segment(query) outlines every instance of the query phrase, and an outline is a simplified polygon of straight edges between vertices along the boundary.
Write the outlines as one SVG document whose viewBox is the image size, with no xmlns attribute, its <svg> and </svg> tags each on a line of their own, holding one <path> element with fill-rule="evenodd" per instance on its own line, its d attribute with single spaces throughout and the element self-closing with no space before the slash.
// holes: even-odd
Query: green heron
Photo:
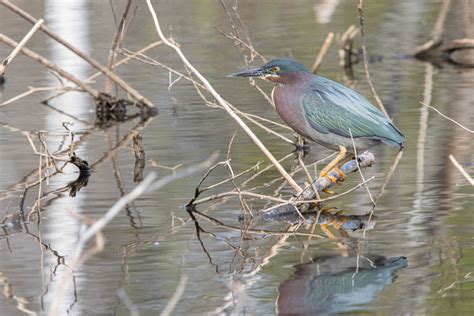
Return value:
<svg viewBox="0 0 474 316">
<path fill-rule="evenodd" d="M 259 77 L 270 81 L 276 84 L 272 92 L 272 97 L 276 110 L 282 119 L 296 132 L 302 136 L 331 149 L 339 150 L 338 156 L 321 171 L 320 176 L 328 176 L 328 172 L 334 169 L 340 172 L 341 176 L 346 177 L 339 169 L 340 163 L 353 157 L 353 143 L 358 151 L 363 151 L 371 147 L 382 143 L 392 146 L 403 148 L 405 139 L 400 130 L 363 96 L 348 87 L 326 78 L 312 74 L 305 66 L 289 58 L 279 58 L 271 61 L 259 68 L 246 70 L 228 75 L 228 77 Z M 332 177 L 328 177 L 333 181 L 336 181 Z"/>
</svg>

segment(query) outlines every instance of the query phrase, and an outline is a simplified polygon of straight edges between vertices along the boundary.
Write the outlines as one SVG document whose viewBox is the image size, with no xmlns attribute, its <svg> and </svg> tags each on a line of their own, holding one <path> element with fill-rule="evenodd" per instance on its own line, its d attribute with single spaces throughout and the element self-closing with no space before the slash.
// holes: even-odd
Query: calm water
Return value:
<svg viewBox="0 0 474 316">
<path fill-rule="evenodd" d="M 84 315 L 130 314 L 119 294 L 125 294 L 142 315 L 156 315 L 166 307 L 183 275 L 187 281 L 175 314 L 272 314 L 277 313 L 469 314 L 474 309 L 473 190 L 451 164 L 447 156 L 452 153 L 460 163 L 473 165 L 473 136 L 419 104 L 423 100 L 471 129 L 474 121 L 474 71 L 445 67 L 441 68 L 403 57 L 429 36 L 438 11 L 439 1 L 385 1 L 369 2 L 366 11 L 368 53 L 383 56 L 383 61 L 369 65 L 375 86 L 393 119 L 407 137 L 407 147 L 395 174 L 376 209 L 377 225 L 364 238 L 360 232 L 351 233 L 348 252 L 329 239 L 252 235 L 241 238 L 240 234 L 201 220 L 203 248 L 183 206 L 192 196 L 200 174 L 177 181 L 156 192 L 142 197 L 117 216 L 103 231 L 107 242 L 104 251 L 88 260 L 75 274 L 75 289 L 70 281 L 59 314 Z M 73 198 L 64 193 L 42 203 L 41 226 L 34 222 L 23 227 L 20 232 L 0 236 L 0 281 L 4 295 L 0 295 L 0 315 L 46 314 L 76 246 L 81 224 L 70 215 L 70 210 L 98 219 L 122 194 L 136 187 L 133 181 L 134 158 L 130 143 L 110 152 L 140 122 L 135 120 L 111 127 L 88 131 L 95 118 L 93 100 L 84 94 L 70 93 L 52 101 L 51 105 L 79 119 L 73 119 L 38 103 L 50 94 L 42 92 L 0 108 L 1 138 L 0 218 L 18 212 L 25 181 L 35 182 L 38 157 L 34 155 L 22 131 L 48 130 L 48 147 L 53 151 L 63 147 L 67 136 L 61 124 L 67 120 L 84 140 L 74 151 L 94 167 L 88 185 Z M 131 61 L 117 72 L 159 107 L 161 113 L 136 130 L 143 138 L 147 161 L 145 175 L 155 170 L 161 178 L 173 172 L 153 165 L 186 166 L 203 161 L 216 149 L 224 160 L 228 142 L 238 127 L 224 111 L 205 106 L 191 84 L 181 79 L 168 91 L 169 75 L 164 69 Z M 179 41 L 185 54 L 222 95 L 241 110 L 279 120 L 272 108 L 246 81 L 225 79 L 226 74 L 245 67 L 237 46 L 215 31 L 215 26 L 227 32 L 231 30 L 222 8 L 217 1 L 161 1 L 157 7 L 163 29 Z M 239 12 L 257 49 L 268 58 L 290 55 L 310 66 L 328 31 L 342 32 L 352 23 L 357 23 L 357 11 L 353 1 L 318 1 L 240 1 Z M 108 1 L 22 1 L 14 1 L 37 17 L 44 17 L 50 27 L 104 63 L 115 28 Z M 39 87 L 60 85 L 46 69 L 20 55 L 8 69 L 8 82 L 0 89 L 0 103 L 27 90 L 29 86 Z M 83 79 L 95 72 L 92 68 L 40 33 L 27 45 Z M 141 5 L 125 39 L 125 47 L 136 51 L 157 39 L 148 11 Z M 472 2 L 457 0 L 446 22 L 446 37 L 472 37 Z M 237 173 L 265 158 L 240 129 L 232 149 L 232 164 Z M 397 152 L 381 146 L 373 151 L 378 162 L 364 173 L 375 178 L 368 186 L 376 195 Z M 324 205 L 343 208 L 347 214 L 364 214 L 372 209 L 366 191 L 361 189 Z M 239 226 L 240 203 L 233 198 L 225 203 L 197 207 L 227 224 Z M 0 30 L 18 41 L 31 27 L 5 8 L 0 6 Z M 342 82 L 343 78 L 333 44 L 319 74 Z M 264 132 L 257 133 L 277 158 L 290 153 L 294 148 Z M 69 165 L 63 174 L 51 178 L 43 191 L 50 192 L 77 178 L 77 168 Z M 148 54 L 182 71 L 182 65 L 171 50 L 160 46 Z M 354 67 L 356 89 L 366 96 L 371 96 L 360 63 Z M 331 153 L 314 143 L 305 162 L 312 162 Z M 275 171 L 267 171 L 246 188 L 264 184 L 278 176 Z M 30 212 L 38 193 L 34 186 L 25 197 L 25 211 Z M 208 178 L 209 185 L 228 177 L 227 170 L 219 169 Z M 342 192 L 360 182 L 355 174 L 335 191 Z M 260 226 L 274 231 L 285 228 L 280 224 Z M 263 202 L 249 201 L 253 211 L 263 207 Z M 11 50 L 1 45 L 0 56 L 6 56 Z M 261 87 L 269 93 L 271 86 L 261 82 Z M 272 193 L 276 185 L 260 191 Z M 291 159 L 283 164 L 289 170 Z M 104 87 L 100 79 L 96 87 Z M 359 261 L 359 273 L 354 272 Z"/>
</svg>

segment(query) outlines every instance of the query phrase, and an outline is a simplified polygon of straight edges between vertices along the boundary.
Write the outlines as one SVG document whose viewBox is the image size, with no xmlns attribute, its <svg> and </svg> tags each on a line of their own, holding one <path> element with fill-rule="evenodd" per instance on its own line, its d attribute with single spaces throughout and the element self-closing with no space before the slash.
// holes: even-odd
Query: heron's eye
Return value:
<svg viewBox="0 0 474 316">
<path fill-rule="evenodd" d="M 280 71 L 280 68 L 278 67 L 273 67 L 272 69 L 271 67 L 271 72 L 274 73 L 276 73 Z"/>
</svg>

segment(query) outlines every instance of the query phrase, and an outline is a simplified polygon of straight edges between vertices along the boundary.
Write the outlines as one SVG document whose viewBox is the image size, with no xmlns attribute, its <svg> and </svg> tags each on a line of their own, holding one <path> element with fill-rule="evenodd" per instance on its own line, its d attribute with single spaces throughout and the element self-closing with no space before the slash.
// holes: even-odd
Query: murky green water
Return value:
<svg viewBox="0 0 474 316">
<path fill-rule="evenodd" d="M 440 3 L 431 1 L 384 1 L 367 3 L 366 14 L 368 54 L 383 56 L 383 61 L 369 65 L 376 88 L 391 116 L 407 137 L 407 147 L 396 172 L 375 212 L 378 224 L 364 238 L 360 232 L 351 233 L 347 252 L 328 239 L 253 235 L 245 235 L 202 221 L 201 244 L 183 206 L 193 195 L 200 173 L 173 183 L 158 191 L 139 198 L 105 228 L 106 248 L 75 271 L 75 289 L 70 281 L 59 314 L 86 315 L 130 314 L 121 296 L 124 292 L 142 315 L 156 315 L 166 307 L 183 275 L 187 276 L 184 292 L 174 311 L 178 314 L 268 314 L 280 313 L 468 314 L 474 310 L 474 276 L 473 227 L 474 191 L 450 163 L 450 153 L 473 174 L 474 137 L 419 103 L 425 101 L 472 130 L 474 119 L 474 71 L 445 66 L 441 68 L 403 57 L 429 37 Z M 0 236 L 0 282 L 4 294 L 0 296 L 0 315 L 48 312 L 76 245 L 82 225 L 70 215 L 70 210 L 97 219 L 124 193 L 136 187 L 133 181 L 134 158 L 129 136 L 138 119 L 105 129 L 88 130 L 95 118 L 93 100 L 84 94 L 68 93 L 50 104 L 74 116 L 76 120 L 38 103 L 50 94 L 42 92 L 0 108 L 1 217 L 18 212 L 25 183 L 37 181 L 38 157 L 34 155 L 22 131 L 48 130 L 48 147 L 54 151 L 68 143 L 61 122 L 74 122 L 73 129 L 85 139 L 74 151 L 94 167 L 88 185 L 73 198 L 64 193 L 42 203 L 41 224 L 29 223 L 18 233 Z M 205 160 L 214 151 L 219 150 L 223 160 L 233 131 L 239 130 L 232 148 L 232 165 L 237 173 L 265 158 L 224 111 L 206 106 L 190 83 L 181 78 L 169 91 L 169 73 L 161 68 L 130 61 L 117 72 L 161 109 L 160 114 L 133 131 L 141 133 L 147 158 L 162 166 L 191 165 Z M 215 30 L 231 31 L 226 16 L 217 1 L 162 1 L 157 7 L 163 29 L 174 36 L 190 60 L 226 99 L 242 110 L 279 121 L 278 116 L 261 95 L 243 80 L 225 79 L 226 74 L 245 67 L 239 49 Z M 354 1 L 239 1 L 239 13 L 257 50 L 268 58 L 290 55 L 310 66 L 328 31 L 342 32 L 352 23 L 358 23 Z M 115 28 L 108 1 L 49 1 L 14 1 L 35 16 L 45 18 L 50 27 L 99 60 L 105 62 Z M 40 87 L 60 84 L 46 69 L 20 55 L 8 69 L 7 82 L 0 90 L 0 103 L 27 90 L 29 86 Z M 42 34 L 36 34 L 28 46 L 83 79 L 95 71 Z M 136 51 L 157 39 L 149 13 L 142 4 L 125 39 L 125 47 Z M 446 22 L 446 36 L 473 38 L 469 0 L 456 2 Z M 365 172 L 366 177 L 375 176 L 368 186 L 376 195 L 396 153 L 392 148 L 380 147 L 373 150 L 377 163 Z M 365 190 L 361 189 L 324 205 L 342 208 L 349 214 L 365 214 L 372 208 Z M 197 208 L 228 224 L 239 226 L 240 204 L 236 198 L 218 206 Z M 31 26 L 0 6 L 0 31 L 19 41 Z M 320 69 L 320 74 L 338 81 L 343 81 L 334 44 Z M 293 151 L 293 147 L 261 131 L 257 133 L 278 159 Z M 42 187 L 47 193 L 77 178 L 77 168 L 70 166 Z M 149 52 L 151 57 L 184 71 L 172 50 L 161 46 Z M 354 66 L 357 90 L 370 97 L 361 63 Z M 327 156 L 330 151 L 312 143 L 310 153 L 304 160 L 309 163 Z M 155 170 L 161 178 L 173 172 L 147 161 L 145 175 Z M 279 175 L 269 170 L 247 187 L 265 184 Z M 25 211 L 30 212 L 38 193 L 34 186 L 25 197 Z M 229 176 L 226 170 L 220 168 L 207 179 L 213 184 Z M 335 191 L 342 192 L 360 182 L 355 174 Z M 250 201 L 253 211 L 263 207 L 263 202 Z M 0 45 L 0 56 L 6 56 L 11 49 Z M 261 227 L 276 230 L 284 228 L 276 224 Z M 272 90 L 270 84 L 260 83 L 265 92 Z M 291 159 L 283 164 L 289 170 L 292 164 Z M 276 186 L 261 191 L 272 193 Z M 359 261 L 359 273 L 354 272 Z"/>
</svg>

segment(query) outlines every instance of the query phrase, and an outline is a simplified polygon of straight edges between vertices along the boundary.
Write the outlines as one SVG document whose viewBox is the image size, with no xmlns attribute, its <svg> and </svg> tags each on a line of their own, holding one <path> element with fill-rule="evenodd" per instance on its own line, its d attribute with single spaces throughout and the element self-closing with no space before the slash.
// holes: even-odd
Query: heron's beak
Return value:
<svg viewBox="0 0 474 316">
<path fill-rule="evenodd" d="M 265 72 L 261 69 L 263 68 L 254 68 L 256 69 L 251 69 L 245 70 L 227 75 L 228 78 L 243 77 L 261 77 L 265 76 Z"/>
</svg>

